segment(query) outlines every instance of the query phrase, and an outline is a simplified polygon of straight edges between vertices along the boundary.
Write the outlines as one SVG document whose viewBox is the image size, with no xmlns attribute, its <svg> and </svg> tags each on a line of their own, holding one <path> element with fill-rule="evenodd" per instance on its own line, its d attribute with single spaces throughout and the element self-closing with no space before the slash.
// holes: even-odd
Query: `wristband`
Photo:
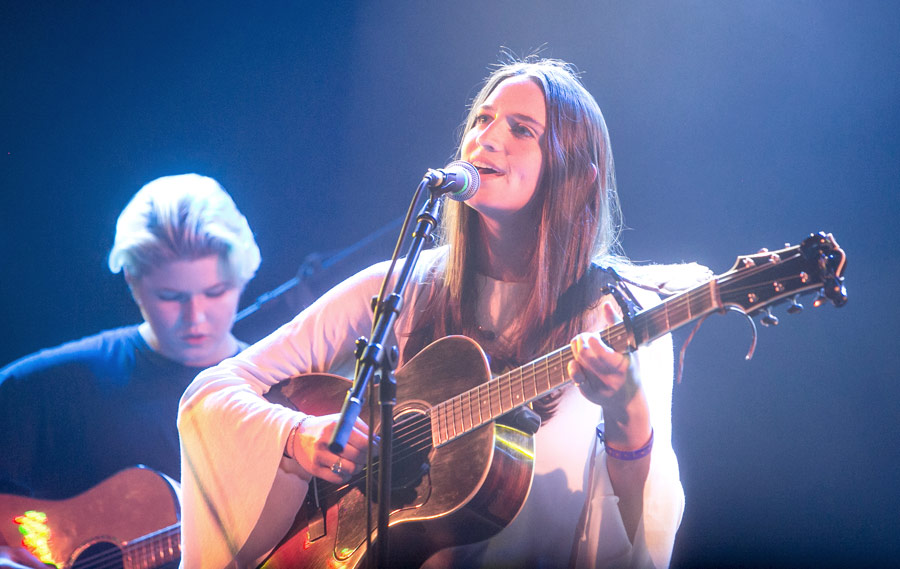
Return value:
<svg viewBox="0 0 900 569">
<path fill-rule="evenodd" d="M 288 458 L 294 459 L 293 452 L 293 445 L 295 436 L 297 432 L 305 420 L 309 418 L 309 415 L 306 415 L 294 424 L 289 433 L 285 447 L 283 451 L 283 455 Z"/>
<path fill-rule="evenodd" d="M 596 429 L 597 435 L 601 442 L 603 442 L 606 454 L 610 457 L 620 460 L 627 461 L 632 461 L 640 459 L 650 454 L 653 446 L 654 436 L 653 430 L 651 427 L 651 434 L 647 443 L 640 448 L 633 451 L 624 451 L 613 448 L 609 446 L 605 438 L 602 426 L 598 425 Z"/>
</svg>

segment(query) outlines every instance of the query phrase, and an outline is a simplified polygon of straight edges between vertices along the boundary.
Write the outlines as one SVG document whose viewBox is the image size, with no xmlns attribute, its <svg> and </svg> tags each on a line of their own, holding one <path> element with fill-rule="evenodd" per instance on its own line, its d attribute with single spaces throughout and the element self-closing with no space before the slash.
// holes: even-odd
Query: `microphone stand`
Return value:
<svg viewBox="0 0 900 569">
<path fill-rule="evenodd" d="M 353 384 L 344 401 L 337 427 L 329 444 L 329 449 L 337 454 L 343 451 L 362 406 L 365 390 L 372 376 L 377 372 L 380 377 L 379 387 L 381 412 L 381 429 L 379 455 L 379 483 L 376 551 L 377 567 L 384 569 L 389 567 L 389 549 L 388 530 L 391 496 L 391 480 L 393 441 L 393 410 L 396 403 L 396 383 L 393 372 L 398 357 L 396 345 L 386 351 L 383 345 L 402 307 L 402 296 L 419 256 L 437 223 L 441 204 L 438 191 L 433 191 L 417 218 L 417 225 L 412 235 L 413 239 L 392 293 L 372 308 L 375 312 L 372 336 L 368 341 L 360 337 L 357 346 L 357 371 Z M 423 180 L 422 185 L 427 185 L 427 180 Z"/>
<path fill-rule="evenodd" d="M 311 253 L 304 258 L 295 276 L 272 290 L 264 293 L 258 297 L 254 302 L 237 313 L 234 320 L 237 323 L 261 309 L 264 305 L 276 299 L 312 276 L 318 271 L 326 271 L 341 261 L 360 250 L 366 245 L 370 244 L 387 232 L 401 224 L 404 218 L 398 218 L 368 235 L 346 248 L 324 258 L 320 253 Z"/>
</svg>

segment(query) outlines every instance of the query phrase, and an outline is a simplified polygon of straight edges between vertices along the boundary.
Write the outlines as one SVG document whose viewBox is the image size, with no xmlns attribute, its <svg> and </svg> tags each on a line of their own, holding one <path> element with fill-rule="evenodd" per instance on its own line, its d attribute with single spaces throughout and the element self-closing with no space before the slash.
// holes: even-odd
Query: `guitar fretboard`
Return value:
<svg viewBox="0 0 900 569">
<path fill-rule="evenodd" d="M 130 542 L 124 547 L 123 554 L 124 567 L 128 569 L 154 569 L 164 564 L 178 560 L 181 554 L 180 543 L 180 523 L 168 527 Z"/>
<path fill-rule="evenodd" d="M 491 421 L 558 388 L 568 381 L 567 366 L 574 357 L 570 346 L 566 345 L 546 355 L 432 407 L 431 412 L 432 442 L 435 448 L 451 441 Z M 605 343 L 617 351 L 624 352 L 648 343 L 681 326 L 721 308 L 717 280 L 714 279 L 702 285 L 671 297 L 660 304 L 636 315 L 628 326 L 622 321 L 605 329 L 599 333 Z"/>
</svg>

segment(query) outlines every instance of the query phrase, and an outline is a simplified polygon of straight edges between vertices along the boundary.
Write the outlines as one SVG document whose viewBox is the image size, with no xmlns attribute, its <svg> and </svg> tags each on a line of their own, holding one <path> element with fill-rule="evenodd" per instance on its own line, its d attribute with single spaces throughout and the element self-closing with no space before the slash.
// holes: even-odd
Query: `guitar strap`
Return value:
<svg viewBox="0 0 900 569">
<path fill-rule="evenodd" d="M 605 295 L 612 295 L 621 309 L 624 318 L 629 321 L 643 308 L 639 303 L 625 283 L 630 282 L 623 278 L 611 267 L 605 267 L 596 263 L 591 264 L 584 276 L 573 284 L 561 295 L 553 318 L 554 326 L 559 326 L 598 304 Z"/>
<path fill-rule="evenodd" d="M 613 278 L 613 284 L 606 284 L 601 290 L 602 293 L 611 295 L 619 306 L 622 313 L 624 328 L 625 326 L 627 348 L 629 352 L 635 351 L 638 347 L 634 332 L 633 320 L 637 313 L 642 308 L 628 287 L 624 285 L 624 281 L 612 267 L 604 268 L 599 269 L 605 271 Z"/>
</svg>

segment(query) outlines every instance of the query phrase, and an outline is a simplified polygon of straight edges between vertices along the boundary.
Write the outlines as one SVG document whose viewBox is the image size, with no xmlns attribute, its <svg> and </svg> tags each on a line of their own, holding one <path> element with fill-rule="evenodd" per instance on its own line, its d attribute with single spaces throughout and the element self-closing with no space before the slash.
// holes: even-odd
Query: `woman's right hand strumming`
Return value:
<svg viewBox="0 0 900 569">
<path fill-rule="evenodd" d="M 329 448 L 329 443 L 339 421 L 340 413 L 321 416 L 308 416 L 300 421 L 296 434 L 288 440 L 287 454 L 295 459 L 311 476 L 335 483 L 344 483 L 353 475 L 362 471 L 366 463 L 369 428 L 361 419 L 357 418 L 343 451 L 340 455 L 333 453 Z"/>
</svg>

